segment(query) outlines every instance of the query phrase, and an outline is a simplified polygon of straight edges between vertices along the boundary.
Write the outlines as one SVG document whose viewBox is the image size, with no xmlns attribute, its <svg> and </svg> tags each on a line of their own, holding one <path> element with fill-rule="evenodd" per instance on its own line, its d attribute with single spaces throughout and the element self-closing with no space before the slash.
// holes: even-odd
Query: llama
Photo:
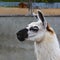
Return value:
<svg viewBox="0 0 60 60">
<path fill-rule="evenodd" d="M 41 11 L 38 10 L 36 15 L 35 12 L 33 15 L 35 16 L 33 17 L 37 17 L 35 19 L 39 21 L 33 22 L 29 24 L 28 25 L 27 27 L 17 32 L 17 38 L 21 41 L 30 40 L 28 41 L 33 41 L 34 43 L 34 47 L 37 60 L 60 60 L 60 50 L 58 40 L 56 34 L 53 29 L 51 26 L 50 28 L 50 26 L 45 19 Z"/>
</svg>

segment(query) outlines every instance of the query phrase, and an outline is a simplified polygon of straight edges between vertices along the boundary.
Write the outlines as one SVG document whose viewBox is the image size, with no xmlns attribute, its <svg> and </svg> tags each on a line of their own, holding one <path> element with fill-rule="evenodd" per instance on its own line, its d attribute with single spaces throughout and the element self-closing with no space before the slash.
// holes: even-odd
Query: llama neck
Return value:
<svg viewBox="0 0 60 60">
<path fill-rule="evenodd" d="M 60 60 L 55 58 L 58 56 L 59 52 L 59 43 L 58 43 L 56 35 L 52 36 L 51 37 L 48 33 L 48 35 L 45 35 L 44 40 L 40 43 L 34 42 L 35 50 L 36 55 L 37 59 L 38 60 Z"/>
</svg>

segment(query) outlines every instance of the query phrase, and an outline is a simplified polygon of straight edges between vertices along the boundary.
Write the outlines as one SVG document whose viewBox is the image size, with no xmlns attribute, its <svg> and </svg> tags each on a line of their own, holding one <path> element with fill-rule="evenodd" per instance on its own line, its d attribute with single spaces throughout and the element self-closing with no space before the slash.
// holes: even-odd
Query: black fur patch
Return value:
<svg viewBox="0 0 60 60">
<path fill-rule="evenodd" d="M 24 28 L 26 29 L 23 29 L 18 32 L 17 33 L 17 37 L 20 41 L 24 41 L 26 37 L 27 39 L 28 35 L 28 33 L 27 35 L 28 29 Z"/>
<path fill-rule="evenodd" d="M 39 28 L 36 26 L 32 27 L 31 26 L 30 31 L 38 32 Z"/>
</svg>

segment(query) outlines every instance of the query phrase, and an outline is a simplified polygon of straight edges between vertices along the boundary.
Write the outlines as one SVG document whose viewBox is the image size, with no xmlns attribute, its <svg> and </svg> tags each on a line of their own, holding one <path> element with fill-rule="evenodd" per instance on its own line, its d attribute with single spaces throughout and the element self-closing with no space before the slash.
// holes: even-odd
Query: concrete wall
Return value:
<svg viewBox="0 0 60 60">
<path fill-rule="evenodd" d="M 16 37 L 16 32 L 23 28 L 34 19 L 30 17 L 25 18 L 27 17 L 0 17 L 0 60 L 29 60 L 27 59 L 32 60 L 36 59 L 34 57 L 33 47 L 33 44 L 30 42 L 26 43 L 28 42 L 23 42 L 23 43 L 19 41 L 18 40 Z M 27 58 L 27 56 L 28 56 L 28 57 Z"/>
<path fill-rule="evenodd" d="M 29 41 L 22 42 L 18 41 L 18 39 L 16 37 L 16 32 L 23 28 L 28 24 L 33 21 L 34 21 L 34 18 L 30 17 L 0 17 L 0 60 L 36 60 L 34 53 L 34 47 L 33 49 L 34 45 L 33 47 L 33 42 L 27 42 Z M 60 17 L 46 17 L 46 19 L 51 25 L 55 30 L 59 39 L 60 39 Z"/>
<path fill-rule="evenodd" d="M 17 40 L 16 36 L 16 32 L 25 27 L 29 22 L 33 20 L 33 18 L 29 17 L 25 18 L 27 17 L 0 17 L 0 44 L 4 45 L 5 44 L 8 45 L 6 44 L 10 45 L 8 44 L 12 45 L 13 45 L 17 42 L 16 38 Z M 3 42 L 4 44 L 2 44 Z M 9 42 L 10 43 L 8 43 L 8 42 Z"/>
</svg>

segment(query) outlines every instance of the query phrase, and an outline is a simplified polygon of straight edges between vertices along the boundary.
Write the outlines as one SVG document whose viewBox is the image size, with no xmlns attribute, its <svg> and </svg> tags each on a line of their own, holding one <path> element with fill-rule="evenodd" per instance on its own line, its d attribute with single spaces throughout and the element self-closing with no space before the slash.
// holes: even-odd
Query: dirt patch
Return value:
<svg viewBox="0 0 60 60">
<path fill-rule="evenodd" d="M 60 9 L 40 9 L 44 14 L 45 15 L 54 15 L 52 16 L 56 15 L 60 15 Z M 37 12 L 36 11 L 37 9 L 33 11 Z"/>
<path fill-rule="evenodd" d="M 10 8 L 0 7 L 0 15 L 17 15 L 15 14 L 20 15 L 25 15 L 30 13 L 28 9 L 26 8 Z M 36 12 L 36 10 L 42 10 L 45 16 L 46 15 L 60 15 L 60 9 L 35 9 L 32 11 Z"/>
</svg>

